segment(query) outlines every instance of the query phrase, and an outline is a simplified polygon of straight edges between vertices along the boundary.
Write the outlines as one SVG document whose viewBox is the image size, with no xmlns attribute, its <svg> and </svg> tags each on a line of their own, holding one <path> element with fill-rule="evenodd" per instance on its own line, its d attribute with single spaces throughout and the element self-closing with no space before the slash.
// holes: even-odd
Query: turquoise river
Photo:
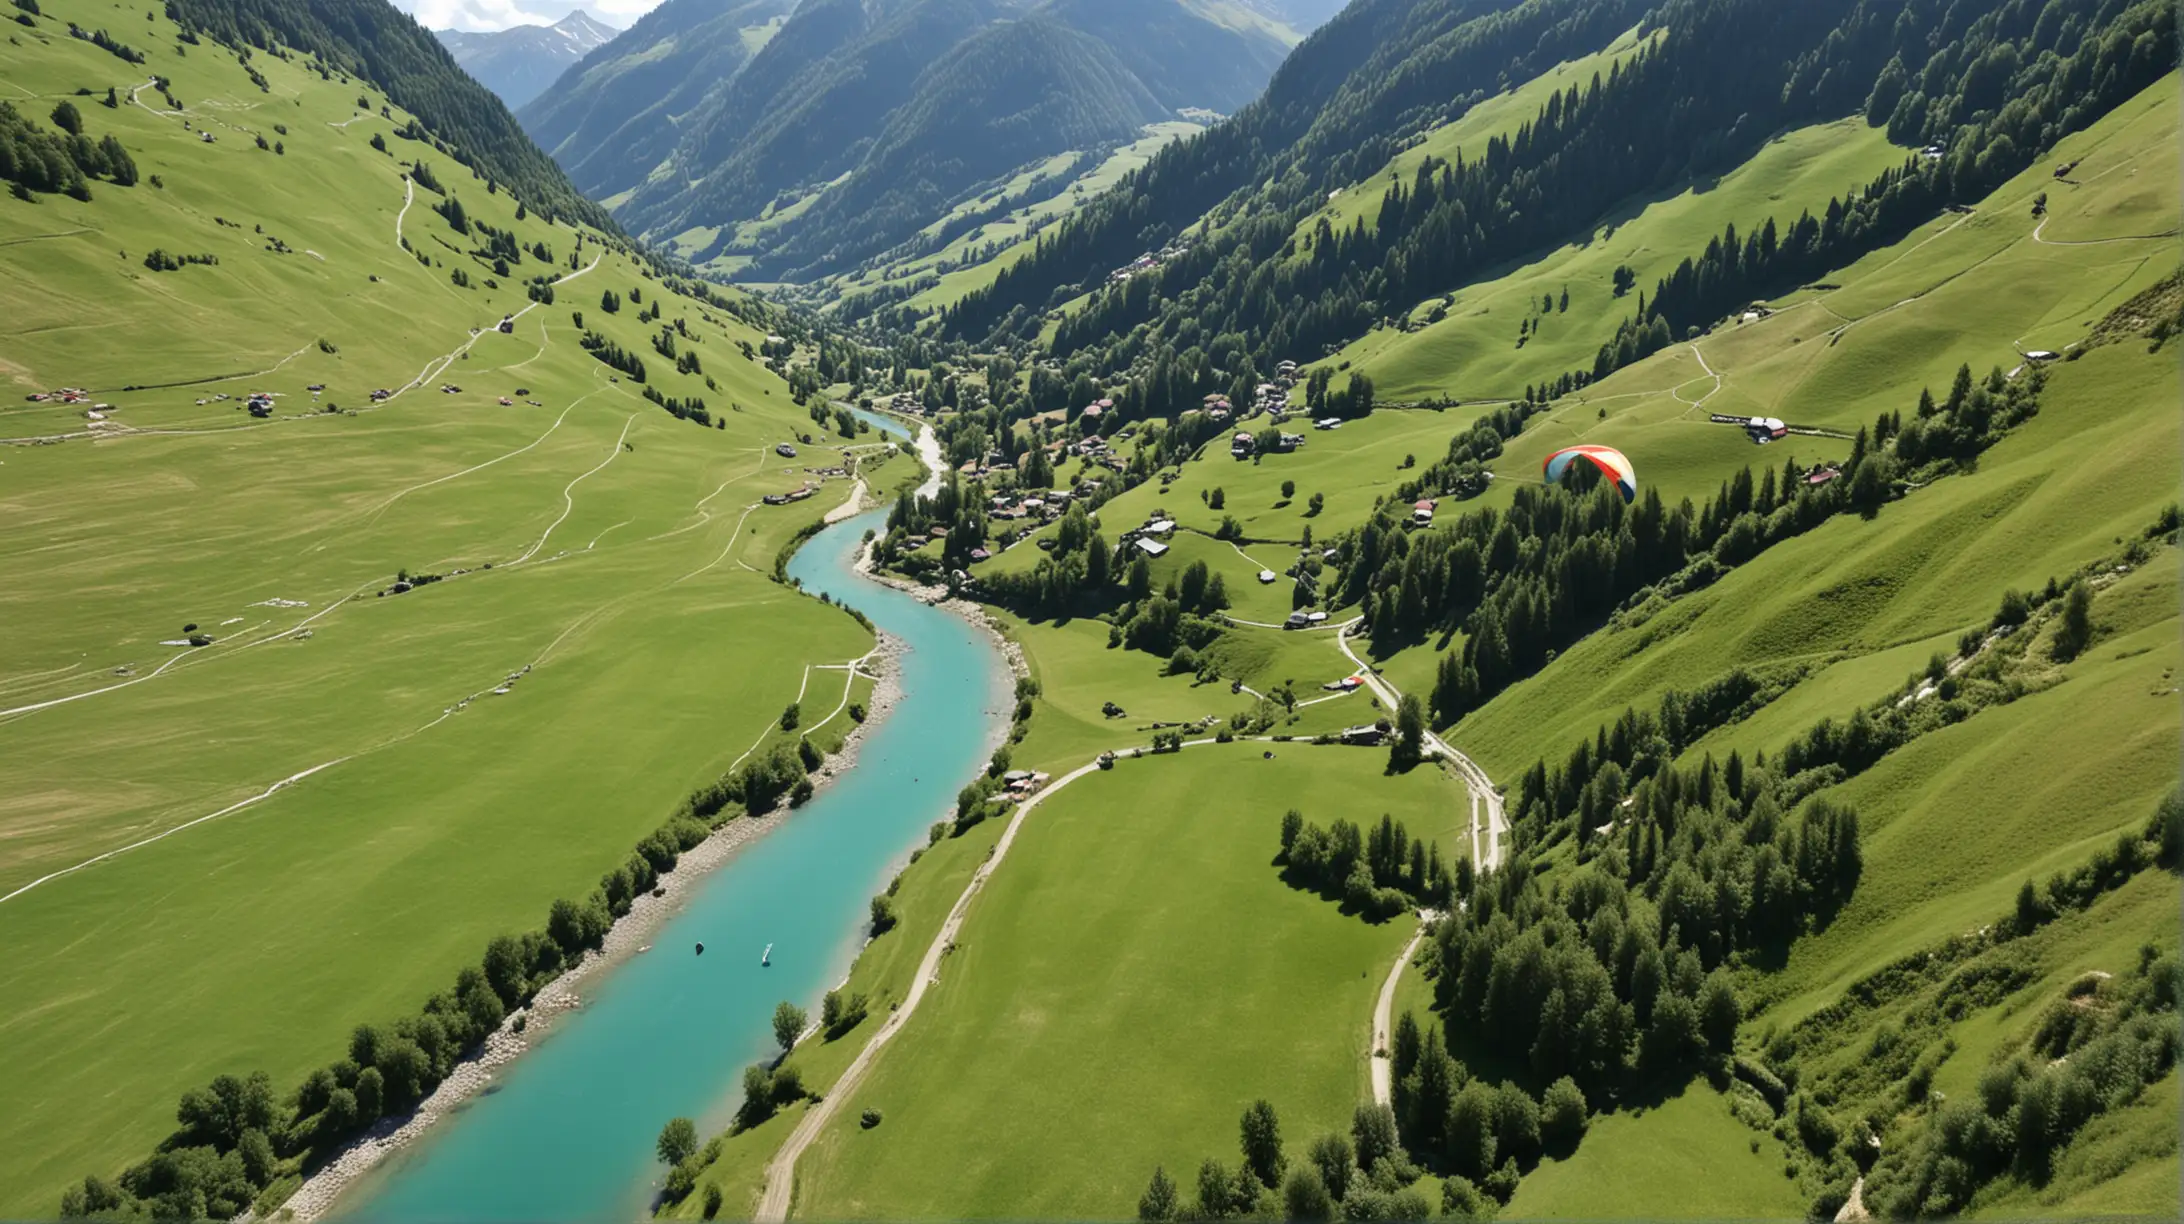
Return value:
<svg viewBox="0 0 2184 1224">
<path fill-rule="evenodd" d="M 905 644 L 898 706 L 868 732 L 855 765 L 810 803 L 703 880 L 655 938 L 654 946 L 591 984 L 581 1009 L 558 1019 L 552 1031 L 489 1088 L 345 1196 L 335 1212 L 354 1221 L 625 1221 L 643 1217 L 664 1171 L 651 1152 L 659 1128 L 673 1116 L 693 1116 L 705 1134 L 724 1126 L 738 1099 L 742 1067 L 772 1054 L 771 1013 L 784 998 L 811 1007 L 844 976 L 867 931 L 868 903 L 932 822 L 952 812 L 955 794 L 981 765 L 990 736 L 1007 714 L 1006 668 L 989 638 L 963 620 L 853 572 L 864 531 L 884 527 L 885 511 L 873 511 L 828 528 L 798 551 L 788 570 L 805 588 L 847 602 Z"/>
</svg>

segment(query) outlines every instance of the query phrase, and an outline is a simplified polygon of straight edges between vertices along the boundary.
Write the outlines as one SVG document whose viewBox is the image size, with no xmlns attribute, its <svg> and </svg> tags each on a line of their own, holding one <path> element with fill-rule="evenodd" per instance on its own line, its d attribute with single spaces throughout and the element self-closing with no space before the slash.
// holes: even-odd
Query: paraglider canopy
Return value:
<svg viewBox="0 0 2184 1224">
<path fill-rule="evenodd" d="M 1626 456 L 1614 448 L 1596 445 L 1578 445 L 1558 451 L 1547 457 L 1543 466 L 1545 480 L 1550 483 L 1559 482 L 1572 463 L 1587 463 L 1597 469 L 1601 476 L 1615 485 L 1626 502 L 1634 501 L 1636 492 L 1635 469 Z"/>
</svg>

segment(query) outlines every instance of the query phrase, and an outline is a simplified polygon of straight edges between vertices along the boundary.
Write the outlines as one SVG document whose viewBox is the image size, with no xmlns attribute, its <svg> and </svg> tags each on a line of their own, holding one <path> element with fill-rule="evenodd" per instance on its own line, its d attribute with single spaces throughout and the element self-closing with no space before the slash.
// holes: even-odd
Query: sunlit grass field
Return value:
<svg viewBox="0 0 2184 1224">
<path fill-rule="evenodd" d="M 795 531 L 844 498 L 845 483 L 795 507 L 746 509 L 834 458 L 823 448 L 791 463 L 770 448 L 812 427 L 782 381 L 740 352 L 763 334 L 719 309 L 671 294 L 601 236 L 528 214 L 443 154 L 393 135 L 409 119 L 372 90 L 260 54 L 265 93 L 215 44 L 182 47 L 166 20 L 127 6 L 62 0 L 0 47 L 0 82 L 32 123 L 71 97 L 93 136 L 118 135 L 145 179 L 132 188 L 94 182 L 91 199 L 1 200 L 0 439 L 0 675 L 0 926 L 0 1215 L 50 1215 L 64 1182 L 139 1159 L 171 1128 L 174 1098 L 218 1073 L 269 1070 L 281 1088 L 338 1053 L 351 1027 L 410 1013 L 498 934 L 538 927 L 554 898 L 584 894 L 691 789 L 733 763 L 805 684 L 806 666 L 865 654 L 872 637 L 848 617 L 770 581 L 775 556 Z M 705 399 L 725 429 L 678 421 L 578 347 L 576 316 L 644 360 L 663 394 Z M 420 187 L 406 211 L 402 162 L 423 158 L 476 224 L 510 230 L 527 253 L 503 276 L 431 206 L 443 197 Z M 679 318 L 713 385 L 652 352 L 650 335 Z M 65 33 L 68 19 L 134 44 L 150 61 L 135 67 Z M 143 265 L 151 248 L 220 259 L 167 273 Z M 130 93 L 154 73 L 169 77 L 184 110 L 170 114 L 157 88 Z M 560 275 L 553 305 L 531 304 L 522 281 Z M 27 394 L 86 387 L 89 404 L 33 404 Z M 402 570 L 442 580 L 386 596 Z M 272 417 L 253 419 L 242 400 L 274 394 Z"/>
</svg>

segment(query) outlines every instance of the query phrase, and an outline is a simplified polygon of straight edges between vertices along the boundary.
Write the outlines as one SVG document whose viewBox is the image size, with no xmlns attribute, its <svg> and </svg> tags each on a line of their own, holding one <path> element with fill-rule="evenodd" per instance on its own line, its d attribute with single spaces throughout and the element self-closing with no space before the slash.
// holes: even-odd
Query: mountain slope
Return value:
<svg viewBox="0 0 2184 1224">
<path fill-rule="evenodd" d="M 1242 6 L 1281 22 L 1299 33 L 1308 34 L 1327 22 L 1343 9 L 1348 0 L 1236 0 Z"/>
<path fill-rule="evenodd" d="M 586 898 L 703 778 L 716 776 L 798 696 L 805 666 L 863 656 L 873 640 L 852 619 L 769 579 L 776 553 L 841 497 L 841 481 L 795 507 L 743 509 L 806 478 L 751 459 L 815 429 L 795 391 L 757 350 L 774 333 L 811 356 L 809 331 L 740 294 L 667 278 L 619 236 L 543 210 L 462 170 L 458 157 L 402 135 L 418 117 L 294 46 L 256 46 L 246 62 L 157 15 L 50 0 L 0 42 L 0 175 L 15 178 L 22 134 L 74 147 L 54 113 L 66 99 L 99 165 L 78 190 L 0 190 L 0 447 L 1 755 L 9 793 L 0 820 L 0 1218 L 50 1219 L 89 1173 L 180 1218 L 232 1217 L 269 1183 L 268 1220 L 300 1167 L 346 1143 L 354 1120 L 289 1125 L 289 1098 L 311 1070 L 341 1059 L 358 1024 L 422 1033 L 421 1004 L 452 987 L 494 936 L 540 928 L 556 898 Z M 273 1169 L 165 1153 L 161 1170 L 128 1177 L 177 1128 L 176 1100 L 219 1076 L 267 1073 L 280 1100 Z M 68 34 L 69 19 L 104 29 L 129 58 Z M 76 404 L 48 396 L 61 386 L 92 389 Z"/>
<path fill-rule="evenodd" d="M 1057 155 L 1105 150 L 1136 138 L 1142 126 L 1191 110 L 1232 111 L 1250 102 L 1294 38 L 1286 26 L 1227 0 L 806 0 L 759 41 L 751 33 L 770 14 L 759 5 L 733 6 L 725 17 L 703 0 L 671 0 L 525 108 L 524 122 L 589 191 L 612 200 L 625 222 L 660 239 L 679 238 L 703 260 L 728 258 L 755 280 L 823 275 L 905 240 L 981 186 Z"/>
<path fill-rule="evenodd" d="M 820 196 L 766 263 L 789 281 L 855 261 L 894 245 L 947 211 L 965 185 L 985 182 L 1060 151 L 1120 143 L 1170 113 L 1105 44 L 1042 13 L 988 27 L 947 53 L 918 78 L 915 92 L 888 120 L 845 182 Z"/>
<path fill-rule="evenodd" d="M 500 100 L 459 69 L 450 53 L 429 33 L 383 0 L 315 0 L 307 5 L 281 0 L 170 0 L 169 15 L 187 37 L 203 36 L 238 49 L 284 46 L 316 59 L 325 74 L 353 74 L 383 89 L 391 103 L 411 112 L 424 131 L 446 142 L 464 164 L 478 168 L 537 208 L 609 229 L 617 228 L 605 211 L 578 193 L 558 166 L 532 143 Z"/>
<path fill-rule="evenodd" d="M 1659 36 L 1628 64 L 1549 97 L 1529 121 L 1469 161 L 1434 167 L 1391 189 L 1377 222 L 1292 240 L 1295 226 L 1335 191 L 1357 182 L 1422 126 L 1446 122 L 1509 81 L 1504 63 L 1529 47 L 1600 45 L 1599 23 L 1634 20 L 1639 5 L 1538 0 L 1471 21 L 1460 4 L 1377 5 L 1365 0 L 1322 30 L 1290 63 L 1360 23 L 1387 29 L 1438 19 L 1447 31 L 1430 39 L 1385 41 L 1317 105 L 1285 125 L 1273 104 L 1170 152 L 1127 188 L 957 310 L 950 328 L 976 335 L 998 323 L 1027 335 L 1037 311 L 1093 286 L 1138 245 L 1148 224 L 1182 227 L 1212 207 L 1214 191 L 1263 175 L 1269 182 L 1228 202 L 1223 230 L 1151 279 L 1108 291 L 1063 325 L 1055 341 L 1062 352 L 1112 343 L 1142 322 L 1254 332 L 1261 360 L 1297 347 L 1314 354 L 1361 334 L 1380 317 L 1456 287 L 1507 257 L 1575 237 L 1627 200 L 1736 165 L 1779 129 L 1863 109 L 1895 133 L 1950 148 L 1867 186 L 1855 228 L 1816 235 L 1814 241 L 1874 243 L 1941 203 L 1974 199 L 2046 147 L 2157 77 L 2169 61 L 2158 49 L 2175 25 L 2167 6 L 2084 0 L 1989 0 L 1937 10 L 1838 0 L 1784 7 L 1739 0 L 1678 0 L 1648 17 Z M 1206 273 L 1236 251 L 1268 277 L 1231 277 L 1209 290 Z M 1789 256 L 1744 259 L 1778 279 L 1813 251 L 1802 241 Z M 1315 308 L 1276 319 L 1268 303 L 1302 298 Z M 1262 137 L 1285 126 L 1305 130 L 1281 145 Z M 1699 320 L 1673 318 L 1655 333 Z M 1914 81 L 1905 60 L 1924 65 Z"/>
<path fill-rule="evenodd" d="M 524 25 L 494 32 L 434 31 L 435 36 L 453 54 L 457 63 L 512 108 L 519 108 L 557 79 L 563 71 L 615 37 L 617 32 L 578 8 L 551 26 Z"/>
<path fill-rule="evenodd" d="M 599 198 L 630 189 L 670 155 L 679 136 L 677 120 L 737 75 L 793 8 L 793 0 L 743 0 L 725 6 L 673 0 L 652 10 L 621 35 L 596 50 L 521 109 L 518 117 L 528 132 L 564 166 L 577 186 Z"/>
</svg>

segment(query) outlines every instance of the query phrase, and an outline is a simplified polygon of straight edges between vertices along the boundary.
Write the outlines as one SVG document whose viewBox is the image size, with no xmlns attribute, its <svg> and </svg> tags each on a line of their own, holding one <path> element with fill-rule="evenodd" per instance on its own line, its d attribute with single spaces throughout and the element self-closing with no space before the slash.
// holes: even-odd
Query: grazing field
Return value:
<svg viewBox="0 0 2184 1224">
<path fill-rule="evenodd" d="M 352 1026 L 410 1014 L 497 934 L 538 928 L 555 898 L 583 895 L 690 791 L 736 761 L 805 685 L 837 705 L 843 673 L 806 670 L 864 655 L 873 638 L 852 619 L 769 580 L 777 551 L 847 493 L 840 481 L 796 506 L 753 508 L 763 494 L 797 489 L 833 451 L 783 460 L 771 448 L 812 428 L 782 379 L 741 352 L 766 332 L 723 306 L 676 295 L 612 239 L 529 213 L 436 149 L 396 135 L 409 120 L 370 89 L 261 55 L 262 92 L 223 49 L 175 44 L 171 25 L 118 4 L 57 5 L 140 46 L 149 62 L 131 66 L 43 18 L 0 45 L 0 74 L 34 122 L 70 99 L 93 138 L 113 133 L 137 162 L 142 182 L 0 203 L 0 277 L 14 287 L 0 332 L 0 620 L 0 753 L 8 762 L 0 841 L 0 1215 L 50 1215 L 64 1183 L 141 1158 L 171 1129 L 175 1097 L 219 1074 L 269 1070 L 279 1090 L 338 1054 Z M 707 401 L 717 428 L 675 418 L 579 346 L 585 329 L 640 354 L 661 394 Z M 703 372 L 654 352 L 653 334 L 676 323 Z M 154 249 L 218 259 L 155 272 L 144 259 Z M 81 404 L 26 399 L 64 386 L 89 390 Z M 442 190 L 408 179 L 422 160 Z M 147 79 L 168 77 L 178 110 Z M 486 225 L 514 238 L 488 251 Z"/>
<path fill-rule="evenodd" d="M 1625 299 L 1613 293 L 1613 272 L 1629 266 L 1644 292 L 1733 222 L 1742 233 L 1759 230 L 1769 216 L 1785 227 L 1808 209 L 1819 215 L 1832 197 L 1844 195 L 1908 156 L 1858 118 L 1783 134 L 1737 169 L 1603 219 L 1595 233 L 1515 269 L 1419 305 L 1408 316 L 1418 330 L 1381 329 L 1360 339 L 1330 360 L 1350 363 L 1373 377 L 1382 396 L 1399 401 L 1438 397 L 1507 399 L 1573 370 L 1590 370 L 1595 354 L 1637 306 L 1635 290 Z M 1537 330 L 1520 344 L 1519 325 L 1537 318 Z M 1369 189 L 1375 207 L 1385 178 Z M 1529 120 L 1537 111 L 1525 106 L 1520 119 Z"/>
<path fill-rule="evenodd" d="M 2113 561 L 2175 502 L 2177 377 L 2170 353 L 2129 338 L 2048 366 L 2039 411 L 1969 466 L 1862 517 L 1844 516 L 1762 553 L 1703 589 L 1630 610 L 1456 725 L 1447 737 L 1507 784 L 1538 758 L 1556 762 L 1616 715 L 1744 667 L 1799 672 L 1787 694 L 1692 746 L 1685 757 L 1776 754 L 1794 734 L 1885 697 L 1993 615 L 2004 591 L 2069 581 L 2093 565 L 2095 647 L 2069 663 L 2035 666 L 2027 694 L 1911 743 L 1831 794 L 1860 811 L 1864 870 L 1849 904 L 1780 960 L 1738 970 L 1753 1052 L 1888 964 L 2005 916 L 2021 883 L 2073 868 L 2133 831 L 2176 779 L 2179 560 L 2170 546 L 2116 572 Z M 1492 464 L 1498 479 L 1481 500 L 1442 513 L 1504 505 L 1551 450 L 1580 440 L 1619 446 L 1664 498 L 1704 500 L 1740 468 L 1842 460 L 1877 412 L 1913 412 L 1921 387 L 1944 393 L 1959 364 L 2023 376 L 2022 349 L 2071 346 L 2117 306 L 2173 269 L 2184 245 L 2152 224 L 2143 195 L 2171 163 L 2177 128 L 2174 85 L 2163 85 L 2062 145 L 2082 169 L 2059 187 L 2043 165 L 1964 216 L 1940 219 L 1749 323 L 1724 325 L 1553 406 Z M 1055 1023 L 1044 978 L 1063 957 L 1051 941 L 1085 924 L 1025 878 L 1070 866 L 1102 880 L 1098 851 L 1053 834 L 1023 843 L 972 921 L 950 984 L 859 1093 L 888 1117 L 870 1132 L 838 1122 L 804 1158 L 797 1192 L 801 1215 L 1065 1213 L 1123 1215 L 1149 1164 L 1227 1154 L 1230 1100 L 1195 1121 L 1158 1093 L 1084 1089 L 1100 1111 L 1121 1095 L 1179 1112 L 1112 1139 L 1071 1115 L 1077 1147 L 1063 1152 L 1042 1123 L 1025 1136 L 975 1128 L 966 1101 L 1015 1117 L 1048 1117 L 1044 1096 L 1076 1070 L 1016 1030 Z M 1159 516 L 1183 524 L 1157 575 L 1203 560 L 1230 584 L 1281 559 L 1309 525 L 1318 541 L 1352 526 L 1403 477 L 1405 453 L 1432 460 L 1472 413 L 1386 412 L 1309 438 L 1304 452 L 1238 465 L 1218 445 L 1100 509 L 1109 534 Z M 1579 1152 L 1528 1174 L 1507 1212 L 1521 1216 L 1786 1216 L 1804 1213 L 1816 1187 L 1785 1173 L 1783 1141 L 1735 1120 L 1721 1094 L 1697 1080 L 1663 1103 L 1598 1116 Z M 1226 687 L 1159 675 L 1158 659 L 1106 646 L 1106 623 L 1011 624 L 1044 687 L 1018 761 L 1063 768 L 1155 721 L 1231 713 Z M 1968 1097 L 1993 1059 L 2020 1047 L 2045 1002 L 2078 973 L 2128 969 L 2148 935 L 2173 950 L 2174 876 L 2152 873 L 2024 945 L 2039 967 L 2032 981 L 1961 1015 L 1936 1082 Z M 2159 1125 L 2174 1076 L 2081 1136 L 2045 1189 L 2000 1182 L 1986 1212 L 2170 1208 L 2175 1143 Z M 1860 123 L 1794 132 L 1709 192 L 1651 207 L 1617 231 L 1632 242 L 1682 203 L 1690 234 L 1661 233 L 1664 257 L 1734 220 L 1742 226 L 1785 199 L 1754 187 L 1789 178 L 1822 200 L 1901 156 Z M 1306 680 L 1340 659 L 1330 637 L 1240 628 L 1212 651 L 1225 678 Z M 1711 411 L 1773 414 L 1846 436 L 1799 436 L 1763 449 L 1705 418 Z M 1430 688 L 1439 649 L 1461 649 L 1460 635 L 1379 660 L 1405 691 Z M 1104 1201 L 1041 1192 L 1022 1168 L 1103 1187 Z M 1830 1058 L 1855 1058 L 1902 1009 L 1866 1017 Z M 1215 1068 L 1168 1096 L 1217 1097 L 1231 1077 Z M 1144 1148 L 1125 1176 L 1098 1163 L 1109 1142 Z M 2030 203 L 2043 190 L 2054 222 L 2087 246 L 2048 238 Z M 1210 1135 L 1178 1159 L 1153 1152 L 1197 1127 Z M 1407 973 L 1398 1002 L 1422 1009 L 1431 983 Z M 1245 529 L 1236 548 L 1205 538 L 1227 517 Z M 1140 1057 L 1130 1041 L 1095 1041 L 1099 1058 Z M 985 974 L 999 960 L 1020 992 L 1004 997 Z M 1478 364 L 1442 353 L 1423 367 L 1471 372 Z M 1303 502 L 1326 484 L 1326 517 L 1308 520 Z M 1160 889 L 1122 884 L 1115 895 L 1166 898 Z M 1267 611 L 1262 598 L 1237 601 L 1236 617 Z M 1097 715 L 1106 699 L 1126 707 L 1127 720 Z M 1073 811 L 1067 795 L 1042 820 Z"/>
<path fill-rule="evenodd" d="M 1512 1219 L 1658 1219 L 1665 1218 L 1768 1219 L 1800 1218 L 1805 1207 L 1793 1181 L 1782 1176 L 1780 1140 L 1748 1127 L 1732 1116 L 1725 1098 L 1702 1083 L 1693 1083 L 1653 1107 L 1596 1119 L 1576 1152 L 1565 1159 L 1547 1159 L 1524 1180 L 1505 1210 Z"/>
<path fill-rule="evenodd" d="M 1181 1176 L 1210 1154 L 1234 1163 L 1237 1114 L 1257 1097 L 1274 1102 L 1292 1144 L 1344 1126 L 1366 1086 L 1365 1047 L 1373 996 L 1409 929 L 1401 922 L 1372 926 L 1284 883 L 1272 863 L 1282 810 L 1295 806 L 1313 820 L 1386 811 L 1416 826 L 1457 801 L 1461 788 L 1433 769 L 1383 781 L 1384 754 L 1296 745 L 1267 762 L 1252 743 L 1132 760 L 1081 781 L 1035 810 L 941 971 L 941 985 L 798 1167 L 797 1212 L 810 1218 L 1003 1217 L 1109 1218 L 1127 1215 L 1156 1163 Z M 856 1116 L 866 1106 L 883 1110 L 882 1125 L 862 1130 Z"/>
</svg>

